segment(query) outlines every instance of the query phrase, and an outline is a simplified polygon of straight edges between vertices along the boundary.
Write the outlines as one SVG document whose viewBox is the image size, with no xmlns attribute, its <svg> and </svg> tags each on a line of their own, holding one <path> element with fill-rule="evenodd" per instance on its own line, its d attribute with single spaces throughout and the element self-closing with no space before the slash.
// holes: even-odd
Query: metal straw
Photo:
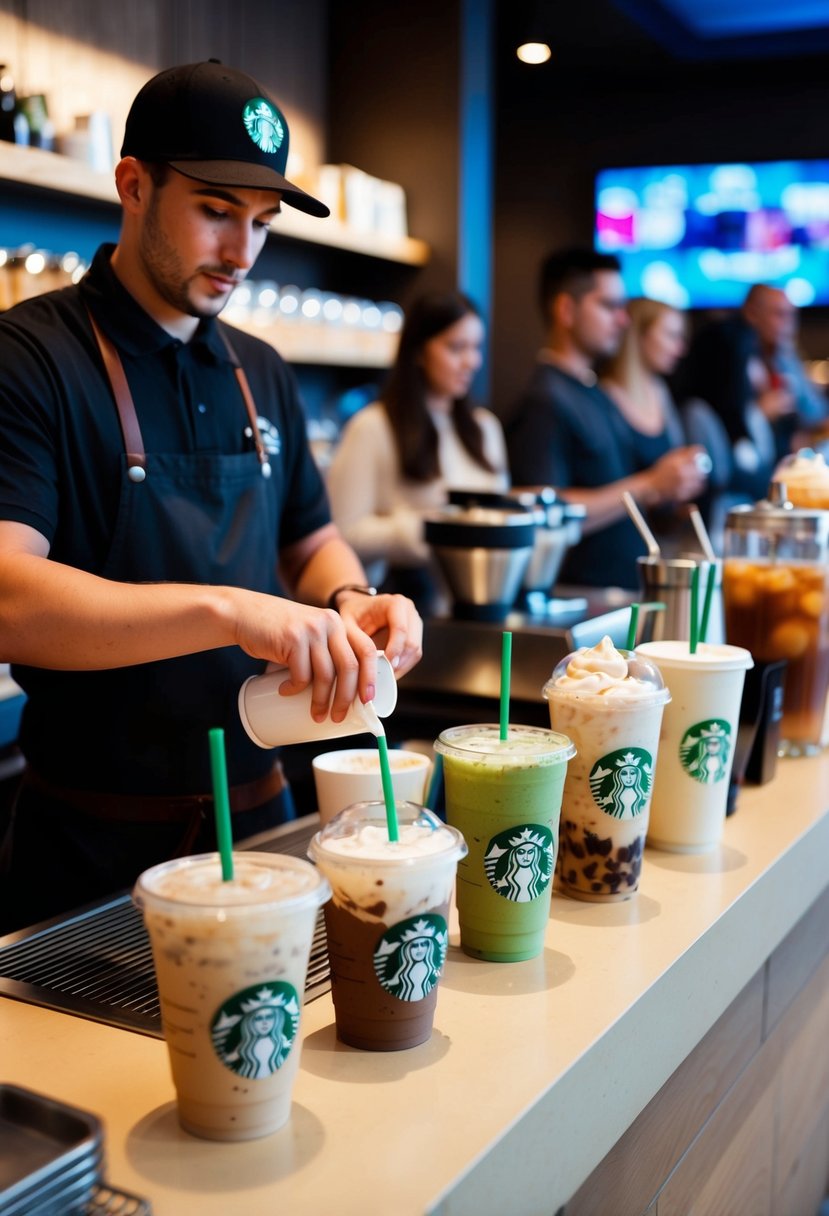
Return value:
<svg viewBox="0 0 829 1216">
<path fill-rule="evenodd" d="M 658 559 L 661 555 L 660 546 L 648 526 L 635 501 L 630 493 L 626 491 L 622 495 L 623 502 L 630 516 L 646 545 L 650 557 Z"/>
</svg>

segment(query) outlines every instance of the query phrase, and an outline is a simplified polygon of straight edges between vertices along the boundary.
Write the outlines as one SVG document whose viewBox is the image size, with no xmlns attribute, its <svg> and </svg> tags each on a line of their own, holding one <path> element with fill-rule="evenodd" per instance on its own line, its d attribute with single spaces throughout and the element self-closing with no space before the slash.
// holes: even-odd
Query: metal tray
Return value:
<svg viewBox="0 0 829 1216">
<path fill-rule="evenodd" d="M 64 916 L 0 938 L 0 995 L 159 1038 L 163 1037 L 158 996 L 150 944 L 140 911 L 133 905 L 130 893 L 122 893 Z M 246 841 L 246 848 L 285 853 L 305 858 L 309 840 L 320 825 L 315 815 Z M 306 982 L 305 1003 L 331 989 L 323 913 L 318 914 Z"/>
<path fill-rule="evenodd" d="M 42 1198 L 52 1196 L 49 1202 L 62 1199 L 64 1186 L 71 1190 L 81 1208 L 90 1196 L 101 1175 L 102 1143 L 102 1125 L 95 1115 L 33 1091 L 9 1084 L 0 1084 L 0 1213 L 36 1212 Z"/>
</svg>

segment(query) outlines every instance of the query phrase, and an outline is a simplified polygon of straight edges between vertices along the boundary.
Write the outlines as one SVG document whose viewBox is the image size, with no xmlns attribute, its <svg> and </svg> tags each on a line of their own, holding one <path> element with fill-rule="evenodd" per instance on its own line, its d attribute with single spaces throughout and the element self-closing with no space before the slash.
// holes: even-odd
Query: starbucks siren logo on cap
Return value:
<svg viewBox="0 0 829 1216">
<path fill-rule="evenodd" d="M 257 97 L 247 102 L 243 111 L 243 119 L 246 131 L 253 142 L 264 153 L 274 153 L 281 147 L 284 137 L 284 127 L 277 111 L 263 98 Z"/>
</svg>

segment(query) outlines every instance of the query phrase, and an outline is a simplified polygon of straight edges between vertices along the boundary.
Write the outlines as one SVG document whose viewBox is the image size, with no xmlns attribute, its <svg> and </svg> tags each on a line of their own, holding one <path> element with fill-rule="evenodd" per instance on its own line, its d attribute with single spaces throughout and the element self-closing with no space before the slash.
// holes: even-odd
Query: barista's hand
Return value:
<svg viewBox="0 0 829 1216">
<path fill-rule="evenodd" d="M 285 599 L 245 592 L 243 602 L 236 604 L 236 638 L 238 645 L 250 655 L 288 668 L 286 679 L 280 686 L 280 695 L 291 695 L 312 686 L 312 715 L 315 721 L 325 721 L 331 705 L 331 720 L 341 722 L 357 695 L 365 702 L 373 698 L 376 679 L 376 645 L 370 637 L 333 610 L 316 608 Z"/>
<path fill-rule="evenodd" d="M 394 668 L 398 678 L 413 667 L 422 656 L 423 623 L 412 601 L 401 595 L 388 595 L 368 596 L 358 593 L 338 597 L 339 613 L 346 625 L 350 642 L 355 646 L 360 635 L 369 635 L 375 649 L 382 649 Z"/>
<path fill-rule="evenodd" d="M 671 502 L 686 502 L 698 496 L 705 487 L 706 479 L 705 468 L 710 466 L 705 449 L 700 445 L 689 445 L 670 450 L 655 462 L 647 472 L 647 481 L 650 503 L 654 505 Z"/>
</svg>

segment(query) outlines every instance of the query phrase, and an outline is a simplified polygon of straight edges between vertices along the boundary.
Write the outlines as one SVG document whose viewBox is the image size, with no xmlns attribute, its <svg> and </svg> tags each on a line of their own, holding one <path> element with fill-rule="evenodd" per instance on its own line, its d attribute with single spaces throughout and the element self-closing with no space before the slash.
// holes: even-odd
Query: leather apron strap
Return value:
<svg viewBox="0 0 829 1216">
<path fill-rule="evenodd" d="M 139 422 L 120 356 L 114 344 L 98 325 L 91 311 L 87 308 L 92 330 L 98 346 L 113 393 L 123 437 L 128 466 L 128 476 L 132 482 L 142 482 L 146 476 L 146 453 Z M 253 441 L 264 477 L 270 477 L 272 471 L 259 429 L 255 404 L 246 375 L 230 340 L 220 327 L 218 331 L 228 353 L 249 420 L 249 436 Z"/>
</svg>

